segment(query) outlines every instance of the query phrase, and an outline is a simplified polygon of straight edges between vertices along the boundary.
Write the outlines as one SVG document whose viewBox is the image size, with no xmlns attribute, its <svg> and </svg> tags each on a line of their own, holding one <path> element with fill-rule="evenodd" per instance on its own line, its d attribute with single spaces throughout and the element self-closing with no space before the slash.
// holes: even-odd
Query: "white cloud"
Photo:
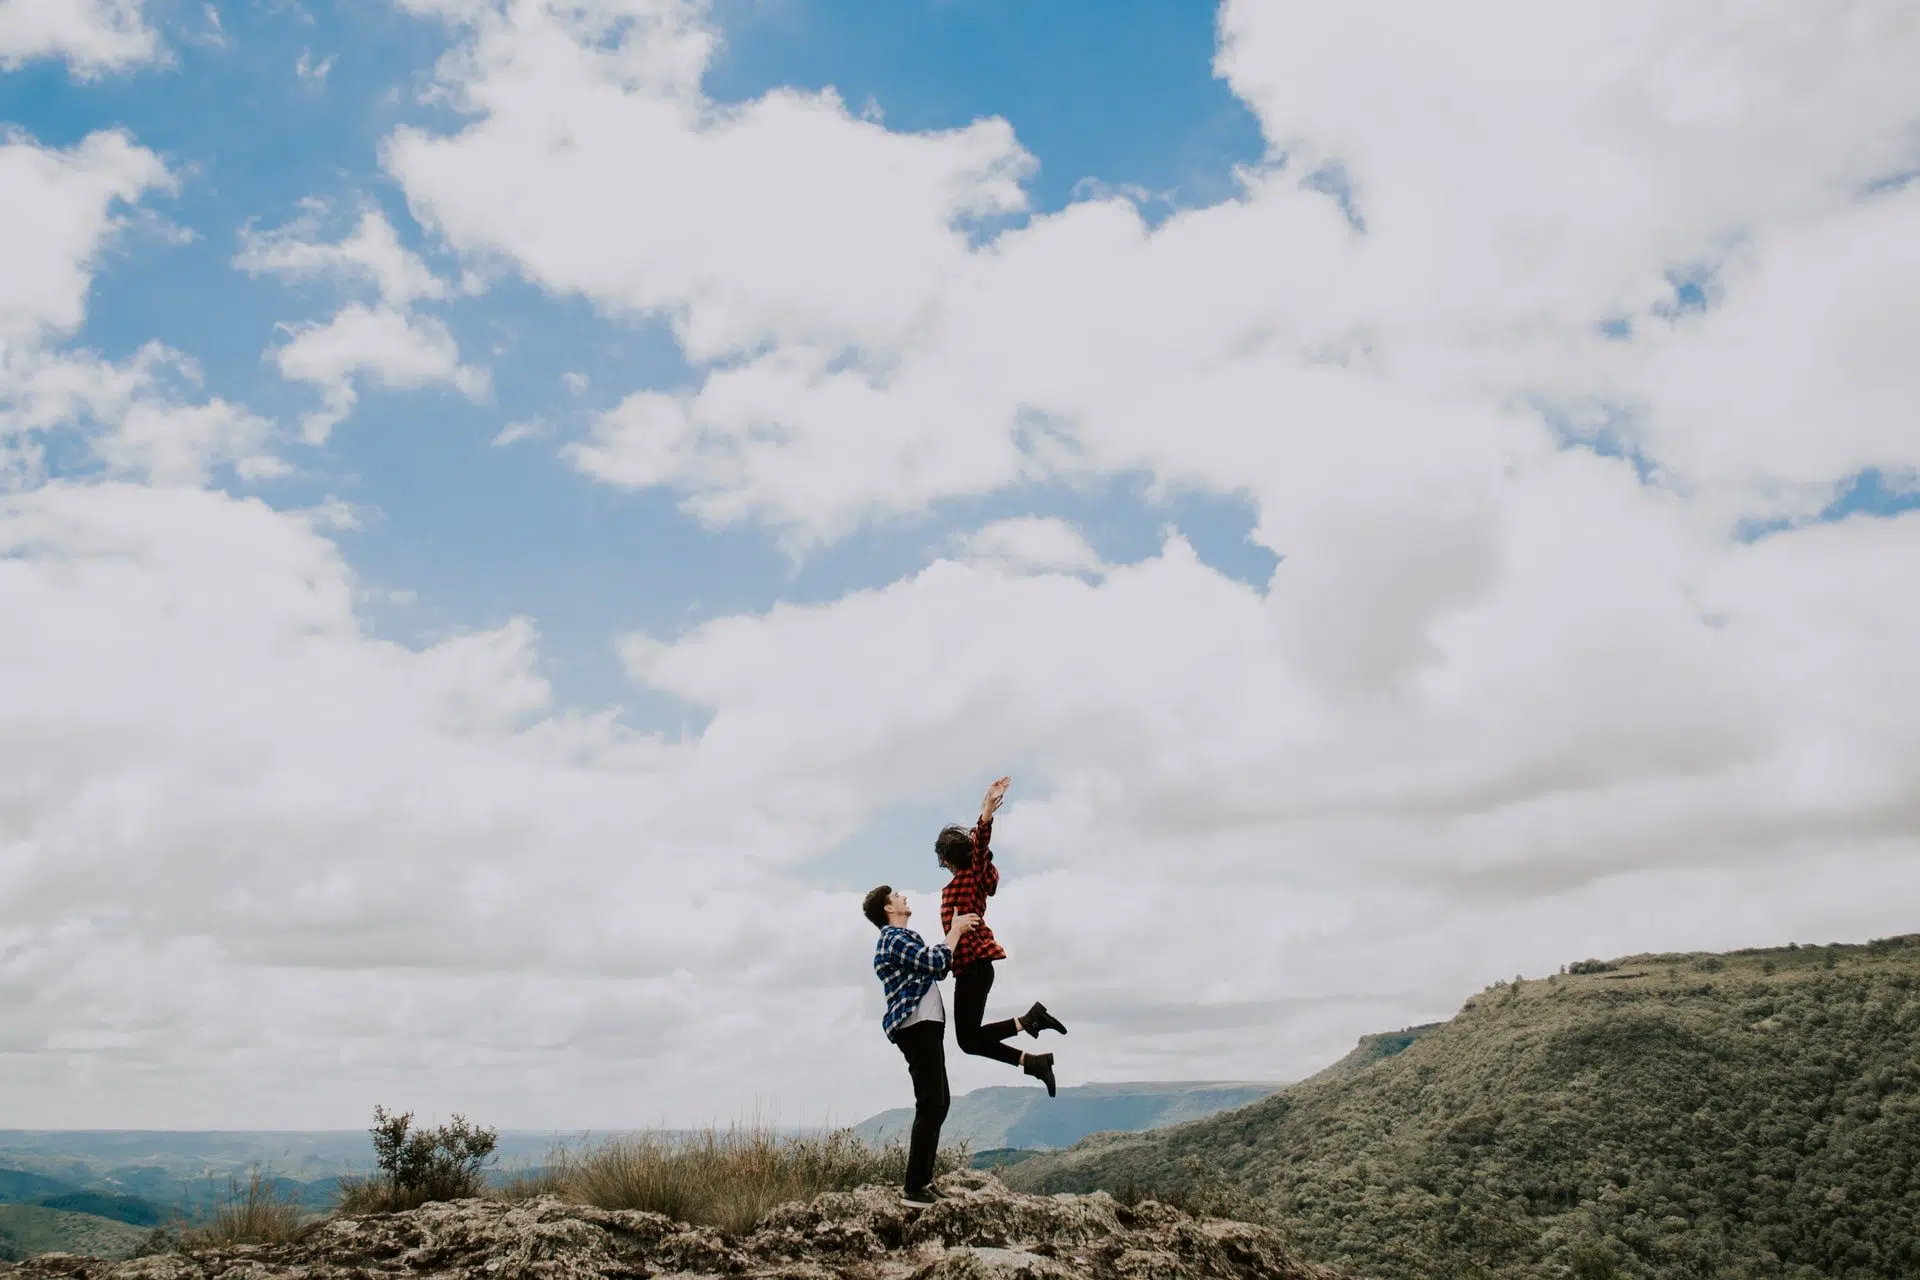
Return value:
<svg viewBox="0 0 1920 1280">
<path fill-rule="evenodd" d="M 330 55 L 323 59 L 314 60 L 310 50 L 303 50 L 296 61 L 295 71 L 299 79 L 316 84 L 324 83 L 334 64 L 337 55 Z"/>
<path fill-rule="evenodd" d="M 1914 415 L 1920 396 L 1920 310 L 1910 300 L 1920 294 L 1920 183 L 1867 199 L 1831 217 L 1758 235 L 1727 262 L 1718 279 L 1724 302 L 1703 313 L 1680 316 L 1651 348 L 1632 389 L 1647 406 L 1635 442 L 1692 484 L 1773 496 L 1771 507 L 1787 514 L 1806 515 L 1830 501 L 1838 481 L 1870 467 L 1909 472 L 1920 467 L 1920 435 Z"/>
<path fill-rule="evenodd" d="M 406 185 L 414 212 L 461 250 L 505 252 L 537 283 L 622 307 L 671 313 L 690 353 L 703 360 L 741 352 L 765 341 L 824 338 L 864 348 L 916 331 L 931 297 L 969 259 L 962 219 L 1024 208 L 1018 180 L 1032 165 L 1004 121 L 988 120 L 941 135 L 902 135 L 851 115 L 836 97 L 781 91 L 733 110 L 701 100 L 697 85 L 716 42 L 695 6 L 669 2 L 522 5 L 477 16 L 464 58 L 449 63 L 450 87 L 478 117 L 468 130 L 448 138 L 403 128 L 387 142 L 386 165 Z M 526 184 L 515 172 L 523 164 L 541 180 Z M 637 202 L 648 209 L 643 223 L 631 217 Z"/>
<path fill-rule="evenodd" d="M 0 341 L 26 342 L 78 329 L 84 318 L 87 292 L 97 261 L 118 226 L 117 211 L 155 189 L 169 187 L 171 180 L 162 162 L 121 131 L 96 132 L 68 150 L 45 148 L 15 132 L 0 143 L 0 186 L 9 192 L 9 199 L 0 205 L 0 305 Z"/>
<path fill-rule="evenodd" d="M 159 41 L 143 19 L 141 0 L 0 0 L 0 72 L 39 58 L 65 59 L 74 75 L 91 79 L 105 72 L 119 71 L 156 61 L 162 56 Z"/>
<path fill-rule="evenodd" d="M 495 435 L 492 441 L 493 447 L 504 447 L 524 440 L 536 438 L 548 434 L 550 429 L 546 423 L 538 419 L 511 421 Z"/>
<path fill-rule="evenodd" d="M 243 480 L 258 481 L 286 474 L 286 464 L 268 452 L 272 425 L 239 406 L 218 398 L 196 403 L 187 398 L 201 383 L 199 368 L 180 353 L 153 342 L 123 362 L 109 362 L 87 352 L 46 352 L 33 349 L 0 352 L 0 448 L 21 447 L 14 466 L 16 484 L 38 480 L 41 469 L 38 439 L 66 430 L 84 435 L 94 456 L 114 475 L 140 477 L 160 486 L 205 484 L 211 467 L 231 463 Z"/>
<path fill-rule="evenodd" d="M 323 407 L 303 418 L 303 433 L 308 442 L 321 443 L 357 404 L 356 377 L 366 376 L 391 389 L 447 385 L 475 400 L 486 397 L 491 382 L 487 370 L 461 363 L 456 341 L 442 319 L 414 314 L 416 301 L 445 299 L 449 290 L 412 251 L 405 248 L 383 214 L 365 210 L 352 233 L 340 241 L 321 241 L 318 212 L 311 212 L 287 226 L 267 232 L 244 228 L 235 265 L 253 275 L 270 274 L 293 280 L 334 279 L 376 290 L 378 306 L 349 303 L 326 321 L 288 326 L 289 340 L 269 354 L 284 378 L 316 384 L 323 393 Z"/>
<path fill-rule="evenodd" d="M 963 557 L 973 563 L 1020 571 L 1083 573 L 1100 571 L 1103 567 L 1098 555 L 1078 530 L 1068 523 L 1055 518 L 1017 517 L 1000 520 L 964 536 L 960 541 Z"/>
<path fill-rule="evenodd" d="M 289 340 L 272 352 L 272 358 L 284 378 L 316 384 L 323 390 L 325 407 L 303 419 L 303 431 L 309 442 L 323 442 L 333 427 L 348 415 L 357 401 L 355 377 L 367 376 L 388 388 L 416 388 L 437 385 L 449 385 L 472 399 L 484 398 L 490 385 L 487 371 L 460 363 L 457 345 L 442 321 L 390 308 L 350 304 L 324 323 L 289 326 Z"/>
<path fill-rule="evenodd" d="M 438 300 L 447 296 L 446 284 L 434 275 L 420 257 L 402 245 L 390 222 L 378 210 L 364 210 L 349 236 L 337 241 L 323 240 L 320 212 L 311 211 L 285 226 L 265 232 L 249 226 L 241 232 L 241 248 L 233 264 L 252 275 L 275 275 L 289 280 L 338 279 L 374 287 L 382 303 L 401 309 L 419 300 Z"/>
<path fill-rule="evenodd" d="M 70 150 L 47 149 L 18 134 L 0 146 L 0 184 L 10 195 L 0 206 L 0 408 L 0 490 L 35 483 L 45 470 L 45 440 L 56 432 L 78 432 L 109 471 L 166 484 L 200 484 L 214 465 L 233 463 L 243 478 L 268 479 L 284 466 L 265 451 L 270 425 L 223 399 L 194 403 L 185 398 L 198 388 L 200 372 L 186 356 L 153 342 L 120 363 L 59 345 L 83 324 L 93 274 L 127 211 L 150 190 L 170 188 L 172 179 L 158 158 L 118 131 L 92 134 Z"/>
<path fill-rule="evenodd" d="M 54 485 L 0 499 L 0 606 L 36 625 L 0 629 L 0 670 L 35 672 L 35 679 L 0 682 L 0 1006 L 6 1009 L 9 1091 L 48 1123 L 108 1122 L 355 1122 L 383 1089 L 537 1123 L 596 1124 L 614 1108 L 635 1124 L 658 1118 L 652 1107 L 724 1115 L 746 1098 L 818 1105 L 813 1081 L 782 1095 L 759 1077 L 766 1026 L 789 1025 L 822 1056 L 866 1022 L 861 992 L 834 980 L 834 952 L 864 946 L 863 925 L 843 903 L 778 873 L 793 844 L 822 849 L 845 832 L 835 804 L 788 794 L 732 795 L 737 769 L 594 719 L 554 718 L 525 620 L 412 650 L 366 636 L 353 612 L 354 581 L 310 520 L 204 490 Z M 252 1074 L 308 1079 L 316 1032 L 344 1055 L 298 1092 L 257 1089 L 218 1067 L 244 1046 Z M 875 1082 L 896 1065 L 876 1051 L 842 1064 L 850 1081 Z M 105 1030 L 124 1039 L 109 1062 L 84 1046 Z M 528 1109 L 525 1092 L 560 1077 L 569 1088 Z M 111 1083 L 131 1058 L 148 1063 L 139 1083 Z M 689 907 L 653 920 L 666 900 Z"/>
</svg>

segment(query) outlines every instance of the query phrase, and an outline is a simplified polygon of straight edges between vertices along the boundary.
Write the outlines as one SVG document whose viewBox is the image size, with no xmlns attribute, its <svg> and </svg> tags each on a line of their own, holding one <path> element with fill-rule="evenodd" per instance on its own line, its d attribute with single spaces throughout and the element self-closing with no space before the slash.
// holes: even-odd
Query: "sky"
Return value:
<svg viewBox="0 0 1920 1280">
<path fill-rule="evenodd" d="M 1054 1048 L 1061 1082 L 1302 1078 L 1370 1032 L 1446 1017 L 1486 984 L 1592 956 L 1875 938 L 1920 926 L 1920 359 L 1920 12 L 1904 1 L 1591 5 L 883 0 L 0 0 L 0 1127 L 357 1128 L 377 1104 L 519 1128 L 851 1123 L 911 1096 L 883 1033 L 862 893 L 893 883 L 931 934 L 941 882 L 931 840 L 1004 772 L 995 1017 L 1042 997 L 1072 1029 Z M 955 1090 L 1025 1082 L 1001 1065 L 948 1055 Z"/>
</svg>

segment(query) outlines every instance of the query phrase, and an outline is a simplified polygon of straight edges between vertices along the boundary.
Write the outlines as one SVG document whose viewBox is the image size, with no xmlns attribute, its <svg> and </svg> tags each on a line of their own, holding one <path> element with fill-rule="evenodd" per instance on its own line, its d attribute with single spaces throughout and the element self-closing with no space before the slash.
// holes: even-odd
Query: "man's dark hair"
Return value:
<svg viewBox="0 0 1920 1280">
<path fill-rule="evenodd" d="M 954 870 L 965 870 L 971 868 L 974 852 L 973 838 L 968 828 L 951 824 L 941 831 L 935 841 L 935 851 L 942 865 Z"/>
<path fill-rule="evenodd" d="M 863 915 L 878 928 L 884 928 L 888 922 L 886 911 L 888 901 L 894 891 L 890 885 L 881 885 L 872 889 L 865 895 L 862 906 Z"/>
</svg>

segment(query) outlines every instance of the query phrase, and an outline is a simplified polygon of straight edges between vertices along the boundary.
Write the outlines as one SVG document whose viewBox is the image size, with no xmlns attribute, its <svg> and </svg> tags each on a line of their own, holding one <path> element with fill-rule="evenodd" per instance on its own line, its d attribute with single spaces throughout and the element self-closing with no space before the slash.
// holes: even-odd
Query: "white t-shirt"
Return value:
<svg viewBox="0 0 1920 1280">
<path fill-rule="evenodd" d="M 930 985 L 914 1013 L 902 1023 L 901 1028 L 923 1022 L 945 1022 L 945 1011 L 939 983 L 936 981 Z"/>
</svg>

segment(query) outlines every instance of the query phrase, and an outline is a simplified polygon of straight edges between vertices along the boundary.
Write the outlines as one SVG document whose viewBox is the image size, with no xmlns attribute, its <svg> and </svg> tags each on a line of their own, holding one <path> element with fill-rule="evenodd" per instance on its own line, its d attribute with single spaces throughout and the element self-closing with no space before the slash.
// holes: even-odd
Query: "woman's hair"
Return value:
<svg viewBox="0 0 1920 1280">
<path fill-rule="evenodd" d="M 935 850 L 941 864 L 953 870 L 965 870 L 970 868 L 973 862 L 974 846 L 972 835 L 967 828 L 951 824 L 941 831 L 935 841 Z"/>
<path fill-rule="evenodd" d="M 869 891 L 863 900 L 862 911 L 866 918 L 878 928 L 884 928 L 888 922 L 886 911 L 888 901 L 894 891 L 890 885 L 880 885 Z"/>
</svg>

